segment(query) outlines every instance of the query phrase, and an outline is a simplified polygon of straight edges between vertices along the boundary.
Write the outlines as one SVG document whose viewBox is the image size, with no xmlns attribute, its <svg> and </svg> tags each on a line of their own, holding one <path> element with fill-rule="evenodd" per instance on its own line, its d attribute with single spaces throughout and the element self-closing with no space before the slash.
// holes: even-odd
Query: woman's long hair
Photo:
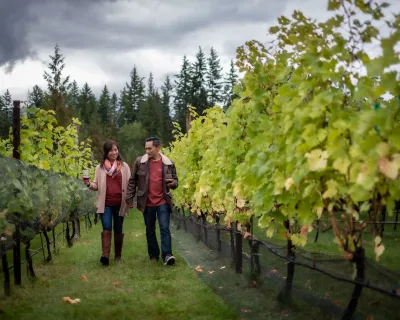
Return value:
<svg viewBox="0 0 400 320">
<path fill-rule="evenodd" d="M 118 155 L 116 160 L 120 161 L 121 163 L 121 165 L 124 161 L 119 151 L 119 149 L 118 145 L 115 141 L 111 140 L 104 142 L 103 150 L 104 152 L 100 167 L 104 167 L 104 163 L 108 156 L 109 151 L 112 149 L 113 145 L 114 145 L 117 147 L 118 151 Z"/>
</svg>

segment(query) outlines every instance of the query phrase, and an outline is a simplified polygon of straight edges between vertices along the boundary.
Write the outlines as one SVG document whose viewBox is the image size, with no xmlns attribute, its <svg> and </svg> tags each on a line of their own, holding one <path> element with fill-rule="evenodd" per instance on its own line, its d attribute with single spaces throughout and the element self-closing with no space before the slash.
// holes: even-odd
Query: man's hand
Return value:
<svg viewBox="0 0 400 320">
<path fill-rule="evenodd" d="M 167 179 L 166 182 L 168 184 L 165 184 L 169 187 L 172 187 L 176 185 L 176 180 L 172 179 Z"/>
<path fill-rule="evenodd" d="M 130 208 L 134 208 L 134 202 L 133 201 L 128 203 L 127 202 L 127 206 Z"/>
</svg>

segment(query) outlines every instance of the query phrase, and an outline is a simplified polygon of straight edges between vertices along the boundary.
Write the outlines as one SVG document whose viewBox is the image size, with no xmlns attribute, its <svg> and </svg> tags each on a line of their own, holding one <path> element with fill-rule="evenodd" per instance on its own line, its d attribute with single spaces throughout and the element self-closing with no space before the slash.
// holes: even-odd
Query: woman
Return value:
<svg viewBox="0 0 400 320">
<path fill-rule="evenodd" d="M 114 252 L 116 261 L 120 261 L 121 257 L 124 235 L 122 231 L 124 217 L 128 215 L 128 207 L 125 202 L 128 181 L 131 174 L 129 166 L 123 160 L 119 153 L 118 144 L 114 141 L 107 141 L 103 146 L 104 153 L 102 161 L 96 168 L 94 181 L 85 183 L 91 190 L 98 191 L 97 204 L 97 214 L 99 214 L 101 219 L 103 230 L 101 234 L 102 248 L 102 255 L 99 261 L 104 265 L 109 265 L 109 261 L 112 233 L 112 222 L 114 222 Z"/>
</svg>

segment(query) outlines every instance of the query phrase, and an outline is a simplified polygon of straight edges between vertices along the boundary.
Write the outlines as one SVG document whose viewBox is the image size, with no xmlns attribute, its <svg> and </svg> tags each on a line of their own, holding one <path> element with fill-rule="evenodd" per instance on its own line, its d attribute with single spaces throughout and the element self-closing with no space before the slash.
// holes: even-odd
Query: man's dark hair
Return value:
<svg viewBox="0 0 400 320">
<path fill-rule="evenodd" d="M 146 139 L 145 142 L 145 143 L 148 142 L 152 141 L 153 142 L 153 146 L 160 146 L 161 142 L 160 144 L 160 141 L 158 137 L 150 137 Z"/>
</svg>

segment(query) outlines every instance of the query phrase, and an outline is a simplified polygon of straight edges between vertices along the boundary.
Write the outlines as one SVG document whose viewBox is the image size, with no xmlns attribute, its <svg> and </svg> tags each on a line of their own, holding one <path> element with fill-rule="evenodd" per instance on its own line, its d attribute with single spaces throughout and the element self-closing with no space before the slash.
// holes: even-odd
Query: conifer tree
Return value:
<svg viewBox="0 0 400 320">
<path fill-rule="evenodd" d="M 208 61 L 207 83 L 208 97 L 208 107 L 214 107 L 218 103 L 222 103 L 222 83 L 221 81 L 222 77 L 221 73 L 223 68 L 220 65 L 220 61 L 217 53 L 215 49 L 211 46 L 210 55 Z"/>
<path fill-rule="evenodd" d="M 72 109 L 66 103 L 67 98 L 67 94 L 70 89 L 71 85 L 69 82 L 69 76 L 63 78 L 62 72 L 65 67 L 64 61 L 65 57 L 60 53 L 60 49 L 57 43 L 55 47 L 54 55 L 50 57 L 51 61 L 48 65 L 49 71 L 44 71 L 44 78 L 47 83 L 47 87 L 45 107 L 47 109 L 56 111 L 56 118 L 59 124 L 65 126 L 69 124 L 72 116 Z"/>
</svg>

